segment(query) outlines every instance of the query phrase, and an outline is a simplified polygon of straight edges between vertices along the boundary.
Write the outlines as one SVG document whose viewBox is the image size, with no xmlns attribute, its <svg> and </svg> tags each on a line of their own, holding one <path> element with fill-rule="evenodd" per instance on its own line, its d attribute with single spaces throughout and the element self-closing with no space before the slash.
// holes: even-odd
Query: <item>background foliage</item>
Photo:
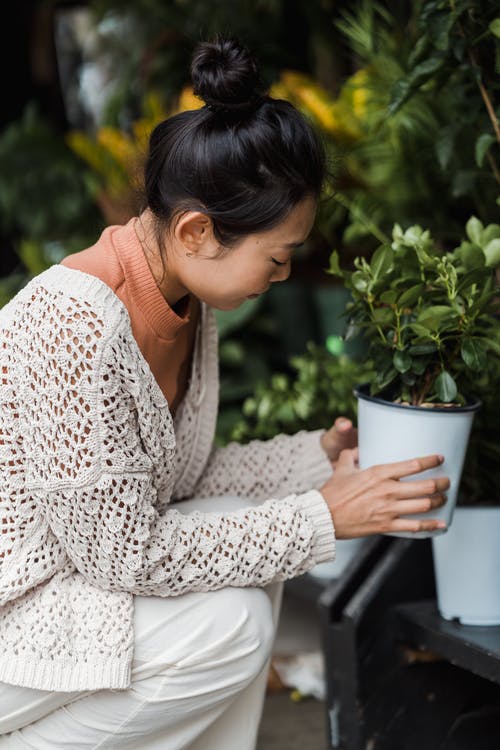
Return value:
<svg viewBox="0 0 500 750">
<path fill-rule="evenodd" d="M 474 215 L 485 226 L 498 221 L 500 142 L 499 116 L 500 60 L 500 7 L 490 0 L 398 0 L 391 2 L 332 0 L 205 0 L 92 0 L 91 40 L 77 54 L 88 67 L 101 71 L 108 96 L 97 122 L 68 104 L 66 133 L 32 108 L 0 134 L 0 232 L 3 246 L 16 250 L 11 273 L 0 280 L 0 304 L 6 302 L 29 278 L 69 253 L 91 244 L 107 223 L 122 223 L 141 208 L 140 175 L 149 130 L 165 115 L 198 105 L 189 89 L 189 62 L 195 43 L 217 32 L 236 34 L 253 49 L 261 62 L 263 82 L 274 96 L 287 98 L 300 108 L 321 132 L 328 150 L 333 179 L 326 187 L 311 238 L 295 261 L 291 280 L 256 304 L 219 319 L 221 335 L 222 401 L 219 440 L 241 439 L 322 424 L 327 415 L 353 407 L 347 396 L 349 380 L 364 376 L 364 351 L 347 342 L 344 353 L 338 339 L 344 325 L 338 316 L 349 297 L 325 274 L 332 247 L 338 248 L 344 267 L 352 269 L 355 256 L 370 261 L 373 251 L 386 241 L 395 222 L 405 231 L 416 224 L 429 230 L 434 240 L 433 252 L 440 256 L 460 244 L 466 222 Z M 41 3 L 56 17 L 62 3 Z M 61 91 L 68 103 L 76 95 Z M 305 350 L 308 339 L 317 345 Z M 70 67 L 76 77 L 82 68 Z"/>
</svg>

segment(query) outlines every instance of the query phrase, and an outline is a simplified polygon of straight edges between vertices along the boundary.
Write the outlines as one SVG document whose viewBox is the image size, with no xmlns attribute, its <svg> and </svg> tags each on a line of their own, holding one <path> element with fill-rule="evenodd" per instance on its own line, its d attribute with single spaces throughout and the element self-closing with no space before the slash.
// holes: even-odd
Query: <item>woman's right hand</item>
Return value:
<svg viewBox="0 0 500 750">
<path fill-rule="evenodd" d="M 358 449 L 341 451 L 333 475 L 320 490 L 331 512 L 337 539 L 345 539 L 374 534 L 393 532 L 409 532 L 430 531 L 447 527 L 444 522 L 435 520 L 404 519 L 405 515 L 423 513 L 443 505 L 447 501 L 444 492 L 451 486 L 447 477 L 400 482 L 400 479 L 442 465 L 444 458 L 436 455 L 393 463 L 373 466 L 361 471 L 357 465 Z"/>
</svg>

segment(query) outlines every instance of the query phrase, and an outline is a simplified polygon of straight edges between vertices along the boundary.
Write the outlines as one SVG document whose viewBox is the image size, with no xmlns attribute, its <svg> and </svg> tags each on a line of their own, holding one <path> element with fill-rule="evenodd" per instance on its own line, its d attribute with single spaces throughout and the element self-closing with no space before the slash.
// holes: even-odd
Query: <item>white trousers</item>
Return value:
<svg viewBox="0 0 500 750">
<path fill-rule="evenodd" d="M 264 589 L 248 588 L 229 588 L 203 593 L 192 593 L 170 598 L 134 596 L 134 654 L 130 689 L 70 693 L 43 691 L 0 683 L 0 750 L 181 750 L 254 750 L 265 694 L 268 666 L 281 604 L 282 584 L 275 584 Z M 208 512 L 225 512 L 250 504 L 240 498 L 224 497 L 189 501 L 176 505 L 176 509 L 186 513 L 198 509 Z"/>
</svg>

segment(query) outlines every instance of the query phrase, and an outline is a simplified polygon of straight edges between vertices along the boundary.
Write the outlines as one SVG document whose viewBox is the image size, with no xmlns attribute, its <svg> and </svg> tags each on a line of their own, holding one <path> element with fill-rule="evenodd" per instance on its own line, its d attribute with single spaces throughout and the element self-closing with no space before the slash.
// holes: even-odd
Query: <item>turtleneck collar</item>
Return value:
<svg viewBox="0 0 500 750">
<path fill-rule="evenodd" d="M 189 323 L 193 305 L 192 296 L 189 297 L 180 314 L 173 310 L 163 296 L 156 283 L 135 228 L 136 216 L 123 226 L 109 227 L 110 239 L 120 263 L 131 297 L 157 335 L 164 339 L 170 340 L 175 339 L 181 329 Z"/>
</svg>

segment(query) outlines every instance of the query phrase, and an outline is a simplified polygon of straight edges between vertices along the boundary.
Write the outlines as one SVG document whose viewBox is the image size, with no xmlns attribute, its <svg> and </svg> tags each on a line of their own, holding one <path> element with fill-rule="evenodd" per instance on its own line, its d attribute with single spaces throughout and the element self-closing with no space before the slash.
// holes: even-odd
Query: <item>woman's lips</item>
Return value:
<svg viewBox="0 0 500 750">
<path fill-rule="evenodd" d="M 247 299 L 252 299 L 256 298 L 260 296 L 268 291 L 269 287 L 264 290 L 258 293 L 252 294 L 253 295 L 248 295 Z"/>
</svg>

